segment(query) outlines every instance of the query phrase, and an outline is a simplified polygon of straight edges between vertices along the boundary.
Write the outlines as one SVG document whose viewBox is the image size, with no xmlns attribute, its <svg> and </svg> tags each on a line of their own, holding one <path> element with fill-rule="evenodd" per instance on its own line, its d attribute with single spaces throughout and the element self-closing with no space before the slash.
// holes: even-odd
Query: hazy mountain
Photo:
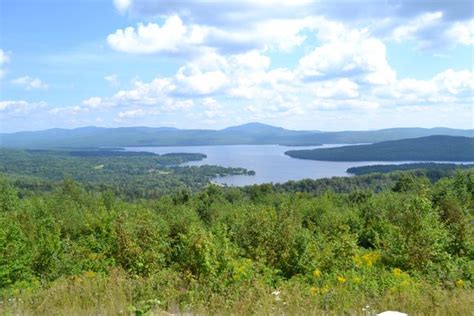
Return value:
<svg viewBox="0 0 474 316">
<path fill-rule="evenodd" d="M 407 138 L 412 138 L 435 135 L 465 136 L 474 137 L 474 130 L 463 130 L 443 128 L 424 129 L 420 128 L 400 128 L 371 131 L 351 131 L 331 132 L 309 131 L 296 131 L 259 123 L 249 123 L 243 125 L 230 127 L 220 130 L 188 129 L 179 129 L 167 127 L 152 128 L 148 127 L 125 127 L 117 128 L 85 127 L 74 129 L 52 129 L 40 131 L 9 133 L 0 134 L 0 145 L 4 147 L 31 148 L 78 147 L 106 147 L 129 146 L 171 146 L 204 145 L 255 144 L 313 145 L 325 143 L 369 143 Z"/>
<path fill-rule="evenodd" d="M 285 154 L 295 158 L 316 160 L 333 161 L 474 161 L 474 138 L 454 136 L 440 136 L 438 135 L 425 137 L 382 142 L 368 145 L 360 145 L 308 150 L 299 150 L 287 151 Z"/>
</svg>

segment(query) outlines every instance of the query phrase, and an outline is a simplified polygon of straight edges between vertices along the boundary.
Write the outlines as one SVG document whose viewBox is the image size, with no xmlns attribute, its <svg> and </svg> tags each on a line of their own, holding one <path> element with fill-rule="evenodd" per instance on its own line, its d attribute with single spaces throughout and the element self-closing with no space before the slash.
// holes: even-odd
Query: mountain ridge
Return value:
<svg viewBox="0 0 474 316">
<path fill-rule="evenodd" d="M 348 131 L 328 132 L 312 130 L 291 130 L 257 122 L 252 122 L 245 124 L 228 127 L 220 130 L 206 129 L 180 129 L 172 127 L 148 127 L 144 126 L 130 127 L 117 127 L 113 128 L 89 126 L 72 129 L 61 129 L 57 128 L 38 131 L 24 131 L 12 133 L 0 133 L 0 146 L 18 148 L 51 148 L 67 146 L 78 147 L 114 147 L 153 146 L 185 146 L 214 145 L 273 144 L 297 146 L 314 146 L 326 143 L 342 144 L 371 143 L 383 141 L 429 136 L 439 134 L 451 136 L 463 136 L 474 137 L 474 130 L 465 130 L 440 127 L 427 129 L 423 128 L 394 128 L 366 131 Z"/>
</svg>

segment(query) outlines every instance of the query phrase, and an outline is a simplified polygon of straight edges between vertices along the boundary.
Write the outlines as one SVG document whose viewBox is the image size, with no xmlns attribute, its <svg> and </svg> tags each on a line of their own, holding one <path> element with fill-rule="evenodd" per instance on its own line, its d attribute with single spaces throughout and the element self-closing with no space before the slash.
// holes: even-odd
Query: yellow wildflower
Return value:
<svg viewBox="0 0 474 316">
<path fill-rule="evenodd" d="M 316 278 L 319 278 L 321 275 L 321 271 L 319 269 L 315 269 L 313 272 L 313 276 Z"/>
<path fill-rule="evenodd" d="M 460 279 L 459 279 L 455 281 L 455 286 L 458 288 L 463 288 L 464 286 L 464 280 Z"/>
<path fill-rule="evenodd" d="M 397 268 L 394 268 L 392 271 L 393 274 L 397 277 L 401 277 L 403 273 L 401 269 Z"/>
<path fill-rule="evenodd" d="M 341 276 L 337 276 L 337 281 L 342 284 L 346 282 L 347 280 L 345 277 Z"/>
<path fill-rule="evenodd" d="M 312 295 L 317 295 L 319 291 L 320 290 L 316 287 L 312 287 L 311 286 L 310 291 Z"/>
<path fill-rule="evenodd" d="M 320 289 L 320 293 L 323 294 L 327 294 L 325 293 L 329 292 L 329 288 L 328 286 L 324 286 Z"/>
<path fill-rule="evenodd" d="M 359 267 L 362 265 L 362 261 L 360 257 L 361 256 L 354 255 L 353 257 L 353 261 L 356 266 Z"/>
<path fill-rule="evenodd" d="M 400 287 L 406 287 L 410 285 L 410 280 L 406 279 L 408 280 L 404 280 L 400 283 Z"/>
<path fill-rule="evenodd" d="M 372 267 L 375 262 L 377 262 L 380 257 L 380 256 L 378 253 L 374 252 L 369 252 L 371 253 L 364 254 L 362 257 L 362 258 L 367 266 L 370 267 Z"/>
<path fill-rule="evenodd" d="M 86 277 L 89 278 L 93 278 L 96 274 L 95 272 L 91 271 L 86 271 L 85 274 Z"/>
</svg>

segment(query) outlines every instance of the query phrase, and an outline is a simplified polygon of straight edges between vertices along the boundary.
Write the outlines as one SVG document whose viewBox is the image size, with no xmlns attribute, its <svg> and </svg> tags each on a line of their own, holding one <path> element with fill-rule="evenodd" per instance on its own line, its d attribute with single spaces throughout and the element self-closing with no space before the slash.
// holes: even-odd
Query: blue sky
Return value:
<svg viewBox="0 0 474 316">
<path fill-rule="evenodd" d="M 473 94 L 474 90 L 474 26 L 472 1 L 380 1 L 270 0 L 229 2 L 219 1 L 84 0 L 79 1 L 43 0 L 2 0 L 0 10 L 0 132 L 47 129 L 55 127 L 72 128 L 84 126 L 173 126 L 181 128 L 219 128 L 255 121 L 296 129 L 341 130 L 362 130 L 404 126 L 474 128 Z"/>
</svg>

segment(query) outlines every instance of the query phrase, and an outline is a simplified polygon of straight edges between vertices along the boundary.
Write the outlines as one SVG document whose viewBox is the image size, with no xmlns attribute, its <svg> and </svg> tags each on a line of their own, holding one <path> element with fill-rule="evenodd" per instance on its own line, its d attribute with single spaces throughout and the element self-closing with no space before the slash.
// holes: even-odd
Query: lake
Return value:
<svg viewBox="0 0 474 316">
<path fill-rule="evenodd" d="M 238 175 L 215 178 L 215 182 L 232 186 L 240 186 L 273 182 L 274 183 L 280 183 L 292 180 L 299 180 L 307 178 L 315 179 L 332 177 L 337 176 L 352 176 L 345 171 L 351 167 L 379 164 L 395 164 L 408 163 L 411 161 L 397 162 L 377 161 L 355 162 L 337 162 L 306 160 L 297 159 L 284 155 L 284 152 L 293 149 L 303 149 L 324 148 L 346 146 L 343 144 L 327 144 L 322 146 L 304 146 L 292 147 L 276 145 L 231 145 L 209 146 L 181 146 L 159 147 L 129 147 L 124 149 L 131 151 L 146 151 L 159 154 L 172 153 L 202 153 L 207 155 L 207 158 L 201 161 L 187 163 L 183 165 L 218 165 L 226 167 L 242 167 L 256 172 L 255 176 Z"/>
</svg>

